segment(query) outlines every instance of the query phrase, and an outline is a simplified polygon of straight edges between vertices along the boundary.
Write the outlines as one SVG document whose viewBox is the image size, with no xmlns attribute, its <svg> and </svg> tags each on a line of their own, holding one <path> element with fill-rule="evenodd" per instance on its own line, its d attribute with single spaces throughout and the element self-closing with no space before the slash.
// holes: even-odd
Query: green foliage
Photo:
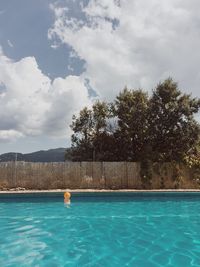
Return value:
<svg viewBox="0 0 200 267">
<path fill-rule="evenodd" d="M 191 168 L 200 168 L 200 159 L 199 155 L 197 155 L 191 154 L 193 155 L 185 156 L 184 160 L 187 166 Z"/>
<path fill-rule="evenodd" d="M 148 95 L 140 90 L 132 90 L 124 89 L 116 98 L 114 105 L 114 114 L 118 120 L 118 127 L 116 132 L 116 136 L 121 143 L 120 156 L 120 160 L 125 160 L 138 161 L 142 159 L 142 155 L 144 150 L 145 142 L 146 144 L 147 122 Z"/>
<path fill-rule="evenodd" d="M 190 155 L 185 157 L 184 160 L 186 165 L 191 169 L 192 169 L 193 173 L 193 179 L 200 187 L 200 158 L 199 153 L 195 155 L 195 154 Z"/>
<path fill-rule="evenodd" d="M 175 160 L 177 161 L 182 160 L 189 151 L 195 148 L 198 143 L 200 131 L 199 125 L 194 118 L 194 114 L 197 113 L 200 107 L 200 100 L 196 99 L 192 99 L 190 95 L 182 94 L 177 85 L 172 79 L 166 79 L 163 83 L 159 84 L 153 92 L 152 98 L 150 100 L 149 111 L 148 116 L 149 114 L 149 134 L 150 142 L 152 146 L 152 151 L 154 151 L 153 158 L 154 161 L 170 161 Z"/>
<path fill-rule="evenodd" d="M 72 150 L 71 154 L 74 161 L 99 161 L 104 160 L 111 161 L 109 160 L 115 156 L 112 150 L 115 144 L 115 140 L 112 133 L 112 126 L 109 121 L 111 117 L 111 109 L 110 105 L 104 102 L 97 101 L 92 107 L 91 109 L 85 108 L 81 110 L 78 117 L 73 116 L 72 121 L 71 128 L 74 132 L 72 136 Z"/>
<path fill-rule="evenodd" d="M 196 150 L 199 142 L 200 128 L 194 117 L 198 112 L 200 107 L 200 100 L 193 98 L 189 95 L 183 94 L 179 89 L 177 84 L 170 78 L 159 84 L 154 90 L 151 97 L 141 90 L 129 90 L 126 88 L 119 94 L 113 102 L 109 104 L 105 102 L 98 101 L 90 108 L 85 108 L 81 110 L 78 116 L 73 116 L 71 127 L 73 132 L 72 139 L 72 147 L 71 156 L 74 161 L 138 161 L 148 165 L 148 161 L 157 162 L 176 161 L 180 162 L 184 160 L 186 156 L 193 154 Z M 151 174 L 143 174 L 143 180 L 147 179 L 147 184 L 150 188 Z M 164 186 L 163 182 L 160 186 Z"/>
<path fill-rule="evenodd" d="M 73 116 L 72 121 L 71 128 L 74 132 L 71 139 L 72 139 L 72 160 L 79 161 L 83 161 L 81 160 L 87 161 L 91 159 L 92 158 L 93 146 L 93 138 L 94 124 L 92 111 L 85 107 L 84 109 L 80 111 L 79 117 Z"/>
<path fill-rule="evenodd" d="M 181 183 L 183 178 L 181 169 L 180 164 L 176 163 L 178 162 L 173 162 L 173 168 L 174 166 L 173 171 L 173 175 L 172 177 L 174 181 L 174 188 L 177 189 L 180 187 L 180 183 Z"/>
</svg>

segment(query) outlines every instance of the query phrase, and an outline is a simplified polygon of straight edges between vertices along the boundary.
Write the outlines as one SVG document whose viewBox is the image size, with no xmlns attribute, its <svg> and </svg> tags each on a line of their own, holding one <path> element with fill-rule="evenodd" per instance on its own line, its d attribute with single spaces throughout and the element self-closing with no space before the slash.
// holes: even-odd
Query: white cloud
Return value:
<svg viewBox="0 0 200 267">
<path fill-rule="evenodd" d="M 79 76 L 69 76 L 52 80 L 41 71 L 34 57 L 26 57 L 16 62 L 5 56 L 0 48 L 0 141 L 13 140 L 17 138 L 31 136 L 56 136 L 61 137 L 69 135 L 69 125 L 71 121 L 72 114 L 79 111 L 83 106 L 91 104 L 88 95 L 87 87 L 84 81 L 89 81 L 92 88 L 96 90 L 101 97 L 110 100 L 126 85 L 131 88 L 141 87 L 150 90 L 161 80 L 169 76 L 173 77 L 186 92 L 192 92 L 194 96 L 200 96 L 199 86 L 200 82 L 200 56 L 198 52 L 200 44 L 200 0 L 170 0 L 166 1 L 152 0 L 89 0 L 88 4 L 76 5 L 82 8 L 77 17 L 72 17 L 72 13 L 77 14 L 77 12 L 70 12 L 69 6 L 59 6 L 59 2 L 51 7 L 55 14 L 55 23 L 49 31 L 49 37 L 53 40 L 51 48 L 56 49 L 61 43 L 65 43 L 72 47 L 70 57 L 79 57 L 85 61 L 84 72 Z"/>
<path fill-rule="evenodd" d="M 23 134 L 20 132 L 13 130 L 0 130 L 0 141 L 13 141 L 19 138 L 23 137 Z"/>
<path fill-rule="evenodd" d="M 78 113 L 83 106 L 89 106 L 91 103 L 88 97 L 88 92 L 86 87 L 80 77 L 71 75 L 66 77 L 65 79 L 61 78 L 56 78 L 52 83 L 51 88 L 49 92 L 49 97 L 51 101 L 51 108 L 50 106 L 51 112 L 46 113 L 46 120 L 44 124 L 44 129 L 46 133 L 50 132 L 54 135 L 58 135 L 63 136 L 68 135 L 69 137 L 70 132 L 69 125 L 71 122 L 72 116 L 74 113 Z"/>
<path fill-rule="evenodd" d="M 200 44 L 200 4 L 199 0 L 170 0 L 166 1 L 154 0 L 89 0 L 87 7 L 82 7 L 82 11 L 87 19 L 75 18 L 69 17 L 69 12 L 57 5 L 50 7 L 54 10 L 56 19 L 53 28 L 49 30 L 49 38 L 54 39 L 54 37 L 59 38 L 61 42 L 69 44 L 75 51 L 78 57 L 85 60 L 85 71 L 82 75 L 82 77 L 89 79 L 91 85 L 102 97 L 111 99 L 126 85 L 129 87 L 142 87 L 146 89 L 151 90 L 159 81 L 171 76 L 175 79 L 186 92 L 193 92 L 194 96 L 200 96 L 199 86 L 200 82 L 200 73 L 199 69 L 200 59 L 200 55 L 198 52 Z"/>
<path fill-rule="evenodd" d="M 90 101 L 88 98 L 88 91 L 80 77 L 74 76 L 69 76 L 64 79 L 62 78 L 57 78 L 53 81 L 41 72 L 34 57 L 27 57 L 15 62 L 5 56 L 2 50 L 0 50 L 0 141 L 11 140 L 25 136 L 38 136 L 43 135 L 63 137 L 69 135 L 69 127 L 73 113 L 79 111 L 84 105 L 89 105 Z"/>
</svg>

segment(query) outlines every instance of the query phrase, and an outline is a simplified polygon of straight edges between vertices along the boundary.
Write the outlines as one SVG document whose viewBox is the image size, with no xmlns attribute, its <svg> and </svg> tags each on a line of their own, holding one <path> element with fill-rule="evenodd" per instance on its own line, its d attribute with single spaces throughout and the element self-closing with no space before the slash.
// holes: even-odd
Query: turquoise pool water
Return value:
<svg viewBox="0 0 200 267">
<path fill-rule="evenodd" d="M 64 205 L 62 196 L 40 197 L 13 197 L 9 199 L 0 197 L 0 267 L 44 266 L 53 267 L 59 266 L 82 267 L 108 267 L 126 266 L 141 267 L 165 266 L 172 267 L 195 267 L 200 266 L 200 193 L 153 193 L 137 194 L 98 195 L 80 196 L 72 196 L 72 202 L 68 208 Z"/>
</svg>

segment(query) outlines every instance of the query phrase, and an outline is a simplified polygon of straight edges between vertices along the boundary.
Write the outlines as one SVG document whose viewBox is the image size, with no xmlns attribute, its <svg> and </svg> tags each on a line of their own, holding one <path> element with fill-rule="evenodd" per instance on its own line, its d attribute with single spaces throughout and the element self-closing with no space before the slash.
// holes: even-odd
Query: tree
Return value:
<svg viewBox="0 0 200 267">
<path fill-rule="evenodd" d="M 200 99 L 192 98 L 191 95 L 183 94 L 179 89 L 177 84 L 170 78 L 157 85 L 150 98 L 147 94 L 141 90 L 129 90 L 126 88 L 117 96 L 113 103 L 102 102 L 98 101 L 93 105 L 91 109 L 85 108 L 81 110 L 78 116 L 73 116 L 71 127 L 73 131 L 72 140 L 72 150 L 71 152 L 72 160 L 81 161 L 140 161 L 148 165 L 150 161 L 181 161 L 188 155 L 197 153 L 197 146 L 199 145 L 200 127 L 194 116 L 200 110 Z"/>
<path fill-rule="evenodd" d="M 74 115 L 73 114 L 71 128 L 73 132 L 71 139 L 72 143 L 72 150 L 71 152 L 72 160 L 77 161 L 89 161 L 92 159 L 93 149 L 93 136 L 94 126 L 92 110 L 91 110 L 86 107 L 80 111 L 78 118 Z"/>
<path fill-rule="evenodd" d="M 199 125 L 194 118 L 194 114 L 198 113 L 200 106 L 200 100 L 195 98 L 191 98 L 191 96 L 186 94 L 182 94 L 177 84 L 170 78 L 159 84 L 153 92 L 150 102 L 148 116 L 149 125 L 148 136 L 152 149 L 152 157 L 154 161 L 162 160 L 163 161 L 170 161 L 174 160 L 179 161 L 183 159 L 189 152 L 193 150 L 198 143 L 200 131 Z"/>
<path fill-rule="evenodd" d="M 110 131 L 111 127 L 109 120 L 111 116 L 111 110 L 109 104 L 103 102 L 97 101 L 92 107 L 92 109 L 85 108 L 81 110 L 78 117 L 73 116 L 71 128 L 74 132 L 72 136 L 72 156 L 73 160 L 80 161 L 85 160 L 83 161 L 108 160 L 111 158 L 112 148 L 114 140 L 112 135 L 112 131 Z"/>
<path fill-rule="evenodd" d="M 114 138 L 113 140 L 113 135 L 112 128 L 110 120 L 112 116 L 112 111 L 110 106 L 108 103 L 104 102 L 97 101 L 92 107 L 93 111 L 94 131 L 93 141 L 93 145 L 94 153 L 93 160 L 98 160 L 100 161 L 105 160 L 109 160 L 110 156 L 110 153 L 112 153 L 113 144 Z"/>
<path fill-rule="evenodd" d="M 114 112 L 117 118 L 118 122 L 118 128 L 116 133 L 116 137 L 118 140 L 117 144 L 119 148 L 120 154 L 120 160 L 136 161 L 140 161 L 143 155 L 144 147 L 146 143 L 146 136 L 148 123 L 147 123 L 148 97 L 147 93 L 143 92 L 140 90 L 128 90 L 126 87 L 117 97 L 115 101 L 114 108 Z"/>
</svg>

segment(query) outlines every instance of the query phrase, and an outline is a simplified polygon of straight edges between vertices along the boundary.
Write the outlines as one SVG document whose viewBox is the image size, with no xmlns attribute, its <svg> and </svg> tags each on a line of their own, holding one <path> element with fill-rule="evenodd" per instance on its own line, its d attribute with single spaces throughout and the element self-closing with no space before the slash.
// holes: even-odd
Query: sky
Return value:
<svg viewBox="0 0 200 267">
<path fill-rule="evenodd" d="M 170 76 L 178 83 L 181 90 L 195 97 L 200 97 L 200 55 L 199 51 L 200 43 L 200 0 L 170 0 L 164 1 L 154 0 L 18 0 L 0 0 L 0 154 L 11 151 L 24 153 L 44 149 L 70 146 L 71 131 L 69 126 L 73 114 L 77 114 L 84 106 L 90 106 L 97 98 L 110 101 L 126 86 L 132 89 L 142 88 L 150 93 L 157 84 Z"/>
</svg>

